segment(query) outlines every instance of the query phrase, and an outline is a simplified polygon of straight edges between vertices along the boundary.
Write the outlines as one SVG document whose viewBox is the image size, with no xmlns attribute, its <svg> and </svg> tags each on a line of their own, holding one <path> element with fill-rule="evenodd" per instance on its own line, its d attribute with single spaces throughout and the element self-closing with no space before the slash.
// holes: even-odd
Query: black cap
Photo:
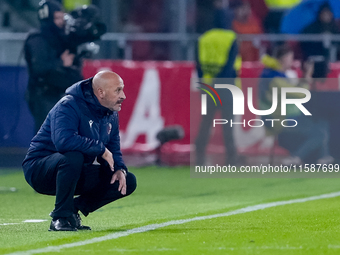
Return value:
<svg viewBox="0 0 340 255">
<path fill-rule="evenodd" d="M 53 0 L 42 0 L 39 4 L 38 14 L 38 18 L 41 22 L 44 21 L 53 22 L 54 16 L 54 12 L 60 11 L 64 11 L 63 7 L 60 2 Z"/>
</svg>

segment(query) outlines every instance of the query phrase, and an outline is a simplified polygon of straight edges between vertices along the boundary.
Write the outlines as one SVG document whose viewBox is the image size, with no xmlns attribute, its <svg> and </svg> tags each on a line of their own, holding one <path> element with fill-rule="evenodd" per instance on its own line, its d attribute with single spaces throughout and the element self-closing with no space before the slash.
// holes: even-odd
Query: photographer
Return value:
<svg viewBox="0 0 340 255">
<path fill-rule="evenodd" d="M 66 88 L 83 78 L 81 74 L 80 61 L 74 61 L 75 55 L 70 52 L 65 31 L 64 11 L 60 3 L 52 0 L 40 2 L 40 7 L 38 11 L 38 17 L 41 25 L 38 31 L 31 32 L 25 42 L 24 48 L 26 61 L 28 66 L 29 78 L 27 93 L 27 99 L 30 110 L 34 118 L 36 132 L 40 128 L 50 110 L 63 95 Z"/>
</svg>

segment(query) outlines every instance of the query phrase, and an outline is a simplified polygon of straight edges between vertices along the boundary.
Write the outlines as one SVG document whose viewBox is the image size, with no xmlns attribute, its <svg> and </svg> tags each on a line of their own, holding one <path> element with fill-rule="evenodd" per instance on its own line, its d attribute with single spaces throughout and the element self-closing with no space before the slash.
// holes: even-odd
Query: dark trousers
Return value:
<svg viewBox="0 0 340 255">
<path fill-rule="evenodd" d="M 233 101 L 231 93 L 229 91 L 225 91 L 217 90 L 221 97 L 223 105 L 219 105 L 219 102 L 216 107 L 213 101 L 209 96 L 207 99 L 207 115 L 202 115 L 202 119 L 199 128 L 195 143 L 196 147 L 196 164 L 200 165 L 204 165 L 205 163 L 206 148 L 209 141 L 210 135 L 210 131 L 213 124 L 213 120 L 215 117 L 217 111 L 221 111 L 221 115 L 222 119 L 228 119 L 228 124 L 222 126 L 223 132 L 224 142 L 226 149 L 226 153 L 227 163 L 231 164 L 235 164 L 236 162 L 237 153 L 235 145 L 232 131 L 232 127 L 230 127 L 230 120 L 233 119 Z"/>
<path fill-rule="evenodd" d="M 126 177 L 127 191 L 125 196 L 118 191 L 119 182 L 117 180 L 114 184 L 110 184 L 113 173 L 108 166 L 93 165 L 87 166 L 84 165 L 84 156 L 81 152 L 72 151 L 64 154 L 56 153 L 40 159 L 36 160 L 31 167 L 34 169 L 31 180 L 31 184 L 36 192 L 43 194 L 56 196 L 55 208 L 50 215 L 54 218 L 68 217 L 80 210 L 85 216 L 103 206 L 120 198 L 127 196 L 131 194 L 136 188 L 136 178 L 132 173 L 128 172 Z M 80 196 L 74 198 L 75 194 Z"/>
</svg>

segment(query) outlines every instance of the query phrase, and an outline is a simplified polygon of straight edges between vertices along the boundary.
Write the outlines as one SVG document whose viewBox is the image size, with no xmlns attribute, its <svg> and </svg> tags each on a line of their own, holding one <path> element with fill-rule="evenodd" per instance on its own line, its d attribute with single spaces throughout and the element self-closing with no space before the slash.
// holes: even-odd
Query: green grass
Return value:
<svg viewBox="0 0 340 255">
<path fill-rule="evenodd" d="M 85 225 L 90 225 L 93 230 L 89 232 L 68 233 L 47 231 L 50 223 L 49 213 L 53 208 L 55 198 L 35 193 L 26 183 L 21 172 L 0 171 L 0 187 L 17 187 L 17 192 L 11 192 L 0 188 L 0 255 L 16 251 L 22 251 L 84 240 L 153 223 L 160 223 L 175 219 L 187 219 L 195 216 L 215 214 L 261 203 L 298 198 L 327 193 L 340 190 L 340 179 L 190 179 L 189 168 L 150 168 L 130 169 L 137 177 L 138 185 L 136 192 L 129 197 L 115 202 L 102 208 L 83 220 Z M 199 221 L 168 227 L 94 244 L 61 250 L 63 254 L 175 254 L 340 254 L 340 198 L 332 198 L 303 203 L 281 206 L 253 212 L 209 220 Z M 27 219 L 45 219 L 49 221 L 38 223 L 21 223 Z M 21 224 L 3 226 L 2 223 L 19 223 Z"/>
</svg>

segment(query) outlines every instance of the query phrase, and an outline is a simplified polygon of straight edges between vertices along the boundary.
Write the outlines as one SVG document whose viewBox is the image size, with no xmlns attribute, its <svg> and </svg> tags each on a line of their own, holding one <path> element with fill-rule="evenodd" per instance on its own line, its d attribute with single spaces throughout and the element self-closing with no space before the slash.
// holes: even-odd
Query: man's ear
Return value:
<svg viewBox="0 0 340 255">
<path fill-rule="evenodd" d="M 101 88 L 98 88 L 97 90 L 98 96 L 102 99 L 103 99 L 105 95 L 105 91 Z"/>
</svg>

